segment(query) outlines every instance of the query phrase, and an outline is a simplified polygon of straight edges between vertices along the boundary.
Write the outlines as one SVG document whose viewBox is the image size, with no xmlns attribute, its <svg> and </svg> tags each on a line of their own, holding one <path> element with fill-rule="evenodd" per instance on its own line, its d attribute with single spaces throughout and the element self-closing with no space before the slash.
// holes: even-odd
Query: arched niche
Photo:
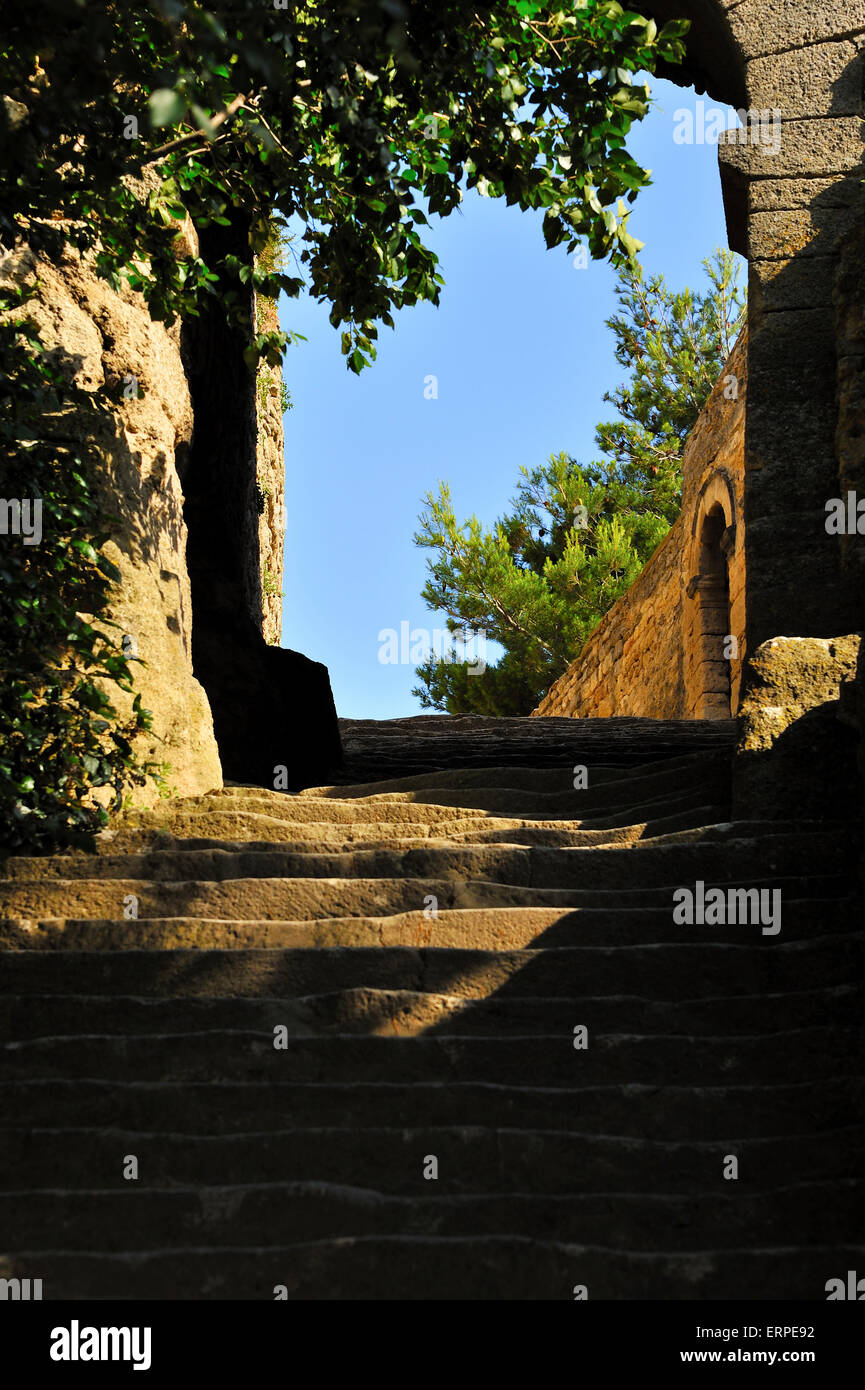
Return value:
<svg viewBox="0 0 865 1390">
<path fill-rule="evenodd" d="M 740 693 L 742 660 L 744 653 L 744 602 L 740 520 L 737 513 L 733 481 L 725 471 L 717 471 L 704 483 L 692 512 L 685 551 L 685 585 L 683 623 L 683 668 L 688 716 L 692 718 L 728 718 L 736 713 Z"/>
</svg>

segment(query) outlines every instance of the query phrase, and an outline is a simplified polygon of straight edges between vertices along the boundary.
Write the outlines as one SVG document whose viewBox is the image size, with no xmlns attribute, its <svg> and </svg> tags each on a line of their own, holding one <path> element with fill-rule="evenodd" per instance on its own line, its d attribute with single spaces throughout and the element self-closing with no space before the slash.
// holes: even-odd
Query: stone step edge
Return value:
<svg viewBox="0 0 865 1390">
<path fill-rule="evenodd" d="M 226 1255 L 276 1255 L 297 1256 L 300 1252 L 379 1245 L 442 1248 L 511 1245 L 560 1251 L 568 1256 L 607 1255 L 646 1265 L 686 1263 L 700 1268 L 706 1260 L 719 1256 L 735 1257 L 739 1260 L 775 1260 L 785 1257 L 825 1255 L 830 1270 L 838 1260 L 838 1246 L 810 1245 L 713 1247 L 696 1251 L 666 1250 L 647 1252 L 596 1244 L 578 1244 L 516 1234 L 462 1236 L 396 1235 L 348 1236 L 277 1246 L 223 1246 L 211 1245 L 152 1248 L 113 1253 L 59 1249 L 19 1250 L 5 1258 L 17 1260 L 61 1259 L 92 1264 L 128 1265 L 166 1257 L 181 1260 L 188 1255 L 215 1258 Z M 840 1248 L 844 1255 L 865 1256 L 865 1242 L 851 1242 Z"/>
<path fill-rule="evenodd" d="M 402 1141 L 408 1136 L 457 1135 L 479 1138 L 502 1136 L 521 1141 L 540 1136 L 549 1141 L 557 1139 L 568 1142 L 603 1143 L 630 1149 L 647 1148 L 661 1152 L 687 1149 L 715 1153 L 720 1145 L 729 1142 L 744 1146 L 800 1144 L 804 1141 L 865 1135 L 865 1126 L 861 1123 L 840 1126 L 810 1134 L 806 1133 L 736 1137 L 728 1134 L 720 1139 L 666 1139 L 573 1129 L 524 1128 L 511 1125 L 432 1124 L 428 1126 L 410 1125 L 352 1125 L 305 1125 L 276 1129 L 241 1131 L 224 1134 L 203 1134 L 178 1130 L 152 1132 L 111 1126 L 94 1128 L 85 1126 L 5 1126 L 0 1131 L 7 1136 L 57 1137 L 121 1136 L 127 1140 L 154 1138 L 164 1142 L 184 1141 L 207 1146 L 222 1145 L 227 1147 L 249 1141 L 282 1136 L 399 1136 Z M 678 1086 L 676 1090 L 743 1089 L 774 1091 L 774 1086 L 708 1088 Z M 646 1084 L 643 1089 L 657 1091 L 657 1086 Z"/>
<path fill-rule="evenodd" d="M 565 953 L 617 953 L 641 951 L 665 952 L 671 950 L 730 952 L 754 950 L 755 942 L 693 941 L 641 942 L 606 945 L 578 945 L 495 949 L 454 946 L 438 947 L 431 945 L 360 946 L 282 947 L 207 947 L 208 954 L 238 955 L 245 953 L 258 960 L 266 956 L 297 954 L 320 959 L 327 954 L 359 951 L 422 954 L 430 952 L 469 955 L 475 960 L 520 956 L 532 958 Z M 756 939 L 756 944 L 777 951 L 805 953 L 813 949 L 825 949 L 834 945 L 862 945 L 865 941 L 865 929 L 860 931 L 784 941 L 783 934 L 778 938 Z M 108 952 L 94 949 L 11 951 L 6 954 L 27 958 L 32 962 L 65 957 L 93 963 L 106 957 L 163 956 L 163 949 L 132 948 Z M 186 952 L 197 956 L 201 952 L 191 947 L 181 947 L 172 953 Z M 86 922 L 103 919 L 77 919 Z M 138 921 L 164 920 L 142 918 Z M 324 923 L 330 919 L 316 919 Z"/>
<path fill-rule="evenodd" d="M 95 995 L 91 993 L 48 994 L 30 991 L 9 996 L 19 1005 L 62 1002 L 68 1005 L 94 1003 L 113 1004 L 121 1007 L 126 1003 L 152 1007 L 179 1006 L 191 1000 L 203 1000 L 208 1008 L 240 1003 L 267 1006 L 284 1005 L 293 1007 L 332 1000 L 350 999 L 354 995 L 391 996 L 421 1001 L 439 1000 L 468 1011 L 478 1009 L 501 1010 L 554 1006 L 576 1006 L 573 996 L 547 994 L 504 999 L 493 997 L 477 999 L 435 991 L 428 992 L 388 986 L 380 987 L 360 985 L 302 995 L 256 995 L 158 996 L 129 994 Z M 612 995 L 582 996 L 578 1002 L 580 1007 L 602 1003 L 632 1003 L 638 1006 L 681 1007 L 753 1004 L 758 1002 L 754 995 L 735 995 L 701 996 L 671 1000 L 661 999 L 654 995 Z M 792 1005 L 798 1000 L 847 998 L 865 993 L 865 980 L 855 983 L 829 985 L 808 990 L 780 991 L 758 996 L 760 1002 L 786 1001 Z"/>
<path fill-rule="evenodd" d="M 469 1045 L 496 1043 L 509 1046 L 519 1043 L 538 1042 L 562 1043 L 570 1041 L 570 1035 L 558 1031 L 549 1033 L 533 1032 L 507 1034 L 448 1034 L 441 1023 L 436 1023 L 430 1032 L 413 1035 L 386 1035 L 331 1032 L 324 1034 L 286 1034 L 287 1041 L 314 1046 L 344 1042 L 356 1048 L 367 1043 L 381 1046 L 436 1044 L 441 1040 Z M 789 1041 L 807 1035 L 830 1033 L 865 1038 L 865 1021 L 858 1023 L 837 1023 L 815 1024 L 752 1034 L 639 1033 L 617 1031 L 592 1033 L 592 1047 L 601 1043 L 642 1042 L 656 1046 L 685 1039 L 691 1043 L 726 1045 L 769 1044 L 778 1039 Z M 241 1039 L 272 1043 L 272 1031 L 244 1028 L 201 1028 L 181 1031 L 134 1033 L 82 1032 L 38 1035 L 0 1041 L 0 1053 L 20 1050 L 41 1043 L 87 1042 L 108 1044 L 128 1041 L 160 1043 L 180 1043 L 186 1039 L 220 1038 L 227 1041 Z M 584 1000 L 574 1003 L 575 1008 L 584 1007 Z M 863 1056 L 863 1076 L 865 1076 L 865 1056 Z"/>
<path fill-rule="evenodd" d="M 603 851 L 749 843 L 759 837 L 770 851 L 776 841 L 807 832 L 810 823 L 798 824 L 794 830 L 763 834 L 760 828 L 779 823 L 748 823 L 719 822 L 662 830 L 660 826 L 678 817 L 670 817 L 654 822 L 637 822 L 619 827 L 594 830 L 562 822 L 530 824 L 502 829 L 500 840 L 474 839 L 479 835 L 498 833 L 492 828 L 434 834 L 432 826 L 429 835 L 361 836 L 355 839 L 223 839 L 213 835 L 182 834 L 142 825 L 140 847 L 137 838 L 123 854 L 133 858 L 154 854 L 205 853 L 212 850 L 227 854 L 281 854 L 291 855 L 383 853 L 452 848 L 456 850 L 485 849 L 526 849 Z M 536 831 L 540 834 L 620 834 L 621 838 L 574 845 L 540 845 L 522 843 L 518 837 Z M 820 822 L 820 834 L 850 832 L 849 822 Z M 99 846 L 96 859 L 109 857 L 115 838 Z M 747 827 L 756 827 L 746 841 L 729 832 Z M 38 865 L 39 859 L 22 855 L 18 858 Z M 61 855 L 80 862 L 84 854 Z M 153 842 L 145 843 L 145 835 L 154 835 Z M 651 831 L 625 838 L 628 832 L 640 832 Z M 116 837 L 123 832 L 110 832 Z"/>
<path fill-rule="evenodd" d="M 156 890 L 166 889 L 178 892 L 184 887 L 221 889 L 229 885 L 246 884 L 358 885 L 397 886 L 427 885 L 463 889 L 479 886 L 504 892 L 513 891 L 571 894 L 579 893 L 599 895 L 608 901 L 591 907 L 628 908 L 637 895 L 662 894 L 693 885 L 701 872 L 698 866 L 690 865 L 690 871 L 664 882 L 616 888 L 591 886 L 531 884 L 467 873 L 450 876 L 382 875 L 241 874 L 219 878 L 123 877 L 110 874 L 64 878 L 59 877 L 0 879 L 0 887 L 10 894 L 19 890 L 75 888 L 97 885 L 135 885 Z M 845 887 L 844 897 L 852 903 L 856 886 L 855 864 L 849 869 L 839 867 L 838 872 L 820 873 L 810 872 L 754 875 L 753 870 L 733 879 L 702 872 L 706 891 L 712 888 L 729 889 L 798 889 L 802 901 L 819 901 L 817 895 L 807 896 L 800 894 L 804 883 L 829 888 Z M 445 908 L 439 910 L 476 910 L 498 907 L 508 909 L 535 905 L 531 903 L 492 903 L 472 905 L 471 909 Z M 0 912 L 0 920 L 22 915 L 14 912 Z M 827 892 L 824 900 L 835 900 L 839 894 Z M 571 905 L 540 902 L 537 907 Z M 226 921 L 268 920 L 233 917 Z M 615 865 L 603 866 L 611 871 Z"/>
</svg>

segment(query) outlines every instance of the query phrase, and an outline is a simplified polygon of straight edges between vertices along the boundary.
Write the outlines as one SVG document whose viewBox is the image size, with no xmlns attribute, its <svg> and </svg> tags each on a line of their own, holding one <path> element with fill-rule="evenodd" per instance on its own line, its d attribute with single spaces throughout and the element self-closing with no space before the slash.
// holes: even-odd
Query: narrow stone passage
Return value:
<svg viewBox="0 0 865 1390">
<path fill-rule="evenodd" d="M 128 817 L 101 837 L 98 853 L 7 860 L 0 888 L 0 1008 L 3 1039 L 0 1103 L 0 1276 L 43 1279 L 44 1298 L 574 1299 L 825 1299 L 825 1281 L 863 1265 L 862 1181 L 849 1179 L 865 1155 L 862 983 L 865 937 L 854 901 L 853 829 L 843 823 L 730 822 L 733 722 L 424 719 L 343 723 L 347 781 L 294 795 L 237 786 Z M 685 887 L 698 907 L 712 889 L 763 889 L 775 915 L 747 921 L 677 922 L 674 893 Z"/>
</svg>

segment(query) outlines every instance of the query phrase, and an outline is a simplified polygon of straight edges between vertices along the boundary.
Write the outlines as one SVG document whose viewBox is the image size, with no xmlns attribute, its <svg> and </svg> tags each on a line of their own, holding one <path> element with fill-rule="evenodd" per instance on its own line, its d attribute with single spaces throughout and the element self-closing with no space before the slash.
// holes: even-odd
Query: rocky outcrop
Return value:
<svg viewBox="0 0 865 1390">
<path fill-rule="evenodd" d="M 275 768 L 287 768 L 279 784 L 294 788 L 337 771 L 341 758 L 336 716 L 326 667 L 280 647 L 285 516 L 282 381 L 280 367 L 248 367 L 240 334 L 227 325 L 222 304 L 206 307 L 199 318 L 171 328 L 152 321 L 142 295 L 124 285 L 116 294 L 67 243 L 59 227 L 44 230 L 45 255 L 25 249 L 3 259 L 3 274 L 20 281 L 37 269 L 42 286 L 31 312 L 58 366 L 92 396 L 93 410 L 62 423 L 66 446 L 74 435 L 95 445 L 99 462 L 96 484 L 105 515 L 115 520 L 104 552 L 121 570 L 106 617 L 120 627 L 128 653 L 137 658 L 135 689 L 153 716 L 153 732 L 139 736 L 137 759 L 157 765 L 164 775 L 162 793 L 195 794 L 222 786 L 222 776 L 274 786 Z M 238 254 L 249 254 L 246 226 L 238 224 L 199 237 L 188 217 L 174 241 L 176 256 L 223 254 L 230 237 Z M 248 293 L 259 331 L 278 327 L 275 305 L 266 300 L 255 306 Z M 154 804 L 161 790 L 153 781 L 132 793 L 135 805 Z M 132 698 L 111 689 L 121 715 Z M 46 418 L 46 436 L 56 427 Z"/>
<path fill-rule="evenodd" d="M 125 646 L 142 663 L 134 668 L 136 688 L 153 717 L 152 733 L 140 735 L 135 747 L 138 759 L 162 765 L 167 785 L 181 795 L 204 792 L 222 785 L 220 762 L 206 695 L 192 671 L 192 602 L 186 561 L 187 529 L 184 520 L 181 478 L 193 431 L 193 414 L 179 347 L 179 331 L 153 321 L 140 294 L 126 287 L 116 294 L 69 245 L 61 245 L 54 260 L 25 250 L 9 258 L 6 273 L 17 281 L 38 272 L 40 292 L 27 306 L 57 367 L 94 397 L 94 412 L 62 419 L 63 441 L 93 440 L 102 463 L 95 483 L 105 516 L 114 518 L 113 533 L 103 550 L 121 572 L 107 615 L 127 638 Z M 136 804 L 153 803 L 159 795 L 153 782 L 134 793 Z M 110 694 L 119 711 L 125 711 L 129 699 L 113 687 Z M 46 435 L 54 427 L 46 420 Z"/>
<path fill-rule="evenodd" d="M 256 495 L 259 512 L 258 543 L 261 583 L 262 633 L 267 644 L 279 646 L 281 640 L 285 527 L 285 476 L 283 410 L 283 379 L 281 368 L 259 363 L 256 380 L 257 439 L 256 444 Z M 275 302 L 256 297 L 255 311 L 257 332 L 278 330 L 279 324 Z"/>
<path fill-rule="evenodd" d="M 799 815 L 822 817 L 853 816 L 861 810 L 862 790 L 858 765 L 860 738 L 857 715 L 856 680 L 860 656 L 861 634 L 829 639 L 778 637 L 761 644 L 748 663 L 746 695 L 740 713 L 740 734 L 735 767 L 735 804 L 744 812 L 766 818 Z"/>
</svg>

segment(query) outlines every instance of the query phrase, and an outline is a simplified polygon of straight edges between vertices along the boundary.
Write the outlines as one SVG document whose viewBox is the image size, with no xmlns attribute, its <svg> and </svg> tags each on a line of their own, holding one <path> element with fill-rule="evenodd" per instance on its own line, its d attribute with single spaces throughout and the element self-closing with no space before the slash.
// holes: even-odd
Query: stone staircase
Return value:
<svg viewBox="0 0 865 1390">
<path fill-rule="evenodd" d="M 6 860 L 0 885 L 0 1275 L 42 1278 L 45 1299 L 318 1299 L 574 1299 L 825 1299 L 825 1281 L 865 1267 L 862 1001 L 865 942 L 853 879 L 853 829 L 841 823 L 730 822 L 731 723 L 662 724 L 644 720 L 454 720 L 344 722 L 345 783 L 287 794 L 239 786 L 131 816 L 101 837 L 97 853 Z M 781 889 L 783 913 L 777 936 L 756 925 L 676 925 L 672 891 L 697 884 Z"/>
</svg>

